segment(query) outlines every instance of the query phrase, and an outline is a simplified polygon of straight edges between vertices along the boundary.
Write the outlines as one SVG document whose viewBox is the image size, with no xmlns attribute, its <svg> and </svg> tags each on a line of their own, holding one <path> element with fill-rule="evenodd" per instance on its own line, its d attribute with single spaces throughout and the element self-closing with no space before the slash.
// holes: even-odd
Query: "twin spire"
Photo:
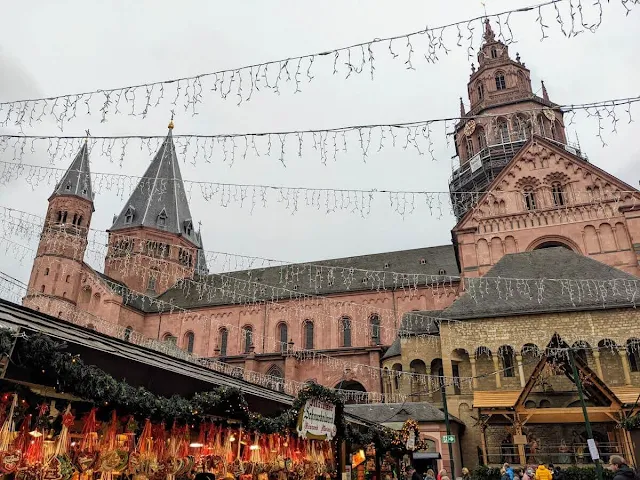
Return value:
<svg viewBox="0 0 640 480">
<path fill-rule="evenodd" d="M 165 231 L 182 236 L 201 250 L 202 244 L 201 236 L 194 226 L 172 136 L 174 126 L 172 113 L 167 135 L 152 161 L 119 215 L 115 217 L 110 232 L 135 227 L 146 227 Z M 93 202 L 89 162 L 88 141 L 85 141 L 68 169 L 56 187 L 51 197 L 62 195 L 72 195 Z M 198 270 L 205 268 L 204 258 L 198 258 Z"/>
</svg>

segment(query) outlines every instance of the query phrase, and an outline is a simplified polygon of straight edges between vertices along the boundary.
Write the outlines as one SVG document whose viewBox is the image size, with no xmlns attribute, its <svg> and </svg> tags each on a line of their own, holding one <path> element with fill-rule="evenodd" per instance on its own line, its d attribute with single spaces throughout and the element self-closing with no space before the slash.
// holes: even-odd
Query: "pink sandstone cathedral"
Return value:
<svg viewBox="0 0 640 480">
<path fill-rule="evenodd" d="M 83 146 L 50 197 L 44 228 L 23 305 L 62 317 L 70 308 L 89 313 L 152 338 L 174 342 L 185 351 L 288 380 L 316 381 L 327 386 L 359 391 L 382 392 L 381 378 L 286 354 L 292 350 L 311 350 L 354 364 L 377 367 L 396 337 L 399 320 L 407 311 L 442 312 L 461 295 L 465 278 L 483 276 L 505 255 L 559 246 L 635 276 L 640 275 L 640 206 L 632 199 L 635 189 L 590 163 L 580 149 L 567 143 L 563 114 L 551 100 L 543 83 L 541 97 L 533 93 L 529 71 L 518 55 L 512 60 L 508 46 L 496 40 L 488 22 L 482 47 L 468 83 L 469 111 L 460 102 L 460 116 L 476 118 L 458 122 L 454 141 L 460 165 L 450 180 L 451 199 L 458 224 L 453 226 L 451 244 L 280 267 L 271 267 L 217 275 L 208 273 L 200 233 L 194 226 L 172 137 L 173 124 L 141 181 L 111 225 L 104 274 L 96 271 L 83 262 L 94 207 L 87 145 Z M 413 275 L 433 279 L 406 289 Z M 304 303 L 291 296 L 310 294 Z M 160 302 L 173 308 L 158 308 Z M 320 281 L 311 272 L 320 272 Z"/>
</svg>

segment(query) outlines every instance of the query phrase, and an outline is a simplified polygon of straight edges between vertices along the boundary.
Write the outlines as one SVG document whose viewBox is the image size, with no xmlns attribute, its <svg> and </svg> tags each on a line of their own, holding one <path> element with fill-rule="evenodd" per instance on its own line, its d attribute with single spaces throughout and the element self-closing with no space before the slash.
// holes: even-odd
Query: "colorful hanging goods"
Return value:
<svg viewBox="0 0 640 480">
<path fill-rule="evenodd" d="M 14 394 L 9 412 L 0 430 L 0 472 L 3 474 L 9 474 L 16 471 L 20 463 L 22 456 L 22 451 L 11 448 L 14 441 L 16 439 L 15 424 L 13 419 L 18 400 L 17 394 Z"/>
</svg>

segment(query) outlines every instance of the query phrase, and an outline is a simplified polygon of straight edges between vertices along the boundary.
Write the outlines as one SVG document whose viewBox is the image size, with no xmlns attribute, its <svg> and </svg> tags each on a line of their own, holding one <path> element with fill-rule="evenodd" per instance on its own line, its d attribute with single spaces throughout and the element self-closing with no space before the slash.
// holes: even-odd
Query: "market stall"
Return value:
<svg viewBox="0 0 640 480">
<path fill-rule="evenodd" d="M 131 385 L 124 379 L 120 380 L 94 365 L 86 364 L 82 356 L 68 350 L 66 344 L 44 334 L 3 329 L 0 333 L 0 355 L 11 369 L 21 373 L 4 379 L 0 387 L 0 471 L 4 477 L 14 477 L 21 480 L 109 480 L 131 476 L 136 479 L 171 480 L 190 477 L 199 472 L 211 472 L 218 478 L 236 478 L 240 480 L 309 479 L 335 477 L 342 471 L 340 456 L 344 442 L 370 442 L 385 435 L 385 431 L 371 426 L 365 429 L 356 422 L 346 422 L 342 398 L 334 391 L 312 383 L 299 392 L 292 405 L 285 405 L 277 412 L 260 413 L 252 410 L 241 389 L 225 386 L 188 396 L 161 396 L 142 386 Z"/>
</svg>

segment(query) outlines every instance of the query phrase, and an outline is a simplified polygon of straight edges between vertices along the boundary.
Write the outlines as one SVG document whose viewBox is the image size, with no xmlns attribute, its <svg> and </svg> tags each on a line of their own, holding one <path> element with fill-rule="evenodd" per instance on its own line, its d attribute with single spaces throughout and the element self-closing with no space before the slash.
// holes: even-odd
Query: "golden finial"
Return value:
<svg viewBox="0 0 640 480">
<path fill-rule="evenodd" d="M 169 129 L 173 129 L 174 127 L 174 121 L 173 123 L 174 115 L 174 110 L 171 110 L 171 119 L 168 126 Z"/>
<path fill-rule="evenodd" d="M 88 143 L 88 139 L 90 135 L 90 132 L 88 128 L 87 130 L 85 130 L 86 135 L 85 138 L 85 143 Z"/>
</svg>

